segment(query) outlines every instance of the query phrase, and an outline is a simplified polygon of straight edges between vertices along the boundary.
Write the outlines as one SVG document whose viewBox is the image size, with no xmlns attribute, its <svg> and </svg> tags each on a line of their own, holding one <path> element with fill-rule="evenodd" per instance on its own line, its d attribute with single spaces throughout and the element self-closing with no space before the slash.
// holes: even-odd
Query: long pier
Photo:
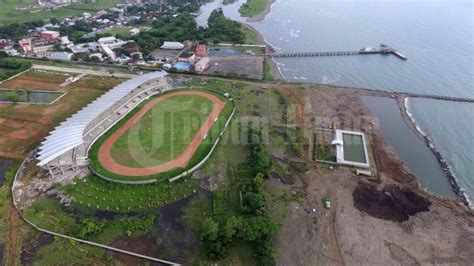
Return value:
<svg viewBox="0 0 474 266">
<path fill-rule="evenodd" d="M 334 56 L 349 56 L 356 55 L 379 54 L 392 54 L 399 58 L 403 60 L 407 60 L 407 56 L 395 49 L 385 44 L 380 44 L 380 48 L 376 48 L 366 47 L 359 50 L 353 51 L 344 51 L 310 52 L 294 52 L 278 53 L 264 54 L 267 56 L 275 58 L 296 57 L 311 57 Z"/>
</svg>

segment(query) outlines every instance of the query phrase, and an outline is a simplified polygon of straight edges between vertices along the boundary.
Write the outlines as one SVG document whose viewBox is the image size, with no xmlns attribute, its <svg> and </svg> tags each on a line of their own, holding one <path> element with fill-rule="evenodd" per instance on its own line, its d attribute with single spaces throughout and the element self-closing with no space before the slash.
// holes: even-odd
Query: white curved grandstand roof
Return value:
<svg viewBox="0 0 474 266">
<path fill-rule="evenodd" d="M 138 76 L 122 83 L 118 85 L 101 96 L 63 122 L 52 131 L 40 145 L 37 158 L 40 162 L 36 165 L 43 166 L 63 154 L 82 144 L 86 127 L 96 118 L 137 87 L 147 82 L 157 78 L 164 77 L 167 73 L 163 71 L 157 71 Z"/>
</svg>

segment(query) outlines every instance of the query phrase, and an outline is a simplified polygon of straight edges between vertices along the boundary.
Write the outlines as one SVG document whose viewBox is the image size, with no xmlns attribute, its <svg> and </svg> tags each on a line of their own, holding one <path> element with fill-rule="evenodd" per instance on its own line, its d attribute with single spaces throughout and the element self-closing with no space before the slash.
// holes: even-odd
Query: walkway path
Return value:
<svg viewBox="0 0 474 266">
<path fill-rule="evenodd" d="M 38 70 L 52 71 L 70 73 L 80 74 L 84 74 L 98 76 L 114 77 L 125 78 L 133 78 L 137 76 L 138 75 L 124 73 L 116 72 L 111 73 L 103 70 L 82 69 L 80 68 L 58 67 L 54 66 L 40 65 L 34 64 L 31 68 Z"/>
</svg>

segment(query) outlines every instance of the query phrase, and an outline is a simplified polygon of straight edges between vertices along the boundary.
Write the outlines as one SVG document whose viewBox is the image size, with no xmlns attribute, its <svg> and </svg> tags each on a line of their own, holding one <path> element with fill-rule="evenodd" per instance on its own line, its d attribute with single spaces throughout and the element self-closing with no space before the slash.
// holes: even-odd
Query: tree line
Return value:
<svg viewBox="0 0 474 266">
<path fill-rule="evenodd" d="M 238 215 L 232 215 L 223 219 L 215 216 L 207 217 L 203 220 L 199 227 L 199 238 L 203 244 L 207 257 L 212 260 L 217 260 L 225 258 L 231 248 L 239 243 L 246 243 L 252 247 L 259 265 L 274 265 L 276 257 L 276 252 L 272 244 L 272 239 L 277 231 L 277 226 L 270 216 L 266 205 L 267 197 L 264 186 L 264 179 L 267 177 L 271 162 L 263 144 L 261 133 L 250 129 L 248 133 L 250 142 L 252 167 L 257 173 L 250 183 L 244 185 L 240 185 L 239 189 L 241 197 L 241 205 Z"/>
</svg>

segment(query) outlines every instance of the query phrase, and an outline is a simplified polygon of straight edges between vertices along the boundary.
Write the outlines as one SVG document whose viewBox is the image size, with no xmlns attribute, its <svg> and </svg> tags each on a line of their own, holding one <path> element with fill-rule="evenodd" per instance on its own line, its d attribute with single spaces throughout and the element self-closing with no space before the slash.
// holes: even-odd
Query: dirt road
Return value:
<svg viewBox="0 0 474 266">
<path fill-rule="evenodd" d="M 109 72 L 104 70 L 93 70 L 89 69 L 73 68 L 59 67 L 43 65 L 34 64 L 31 68 L 38 70 L 52 71 L 79 74 L 84 74 L 96 76 L 114 77 L 125 78 L 133 78 L 137 76 L 133 74 L 122 73 L 116 71 L 112 73 Z"/>
</svg>

